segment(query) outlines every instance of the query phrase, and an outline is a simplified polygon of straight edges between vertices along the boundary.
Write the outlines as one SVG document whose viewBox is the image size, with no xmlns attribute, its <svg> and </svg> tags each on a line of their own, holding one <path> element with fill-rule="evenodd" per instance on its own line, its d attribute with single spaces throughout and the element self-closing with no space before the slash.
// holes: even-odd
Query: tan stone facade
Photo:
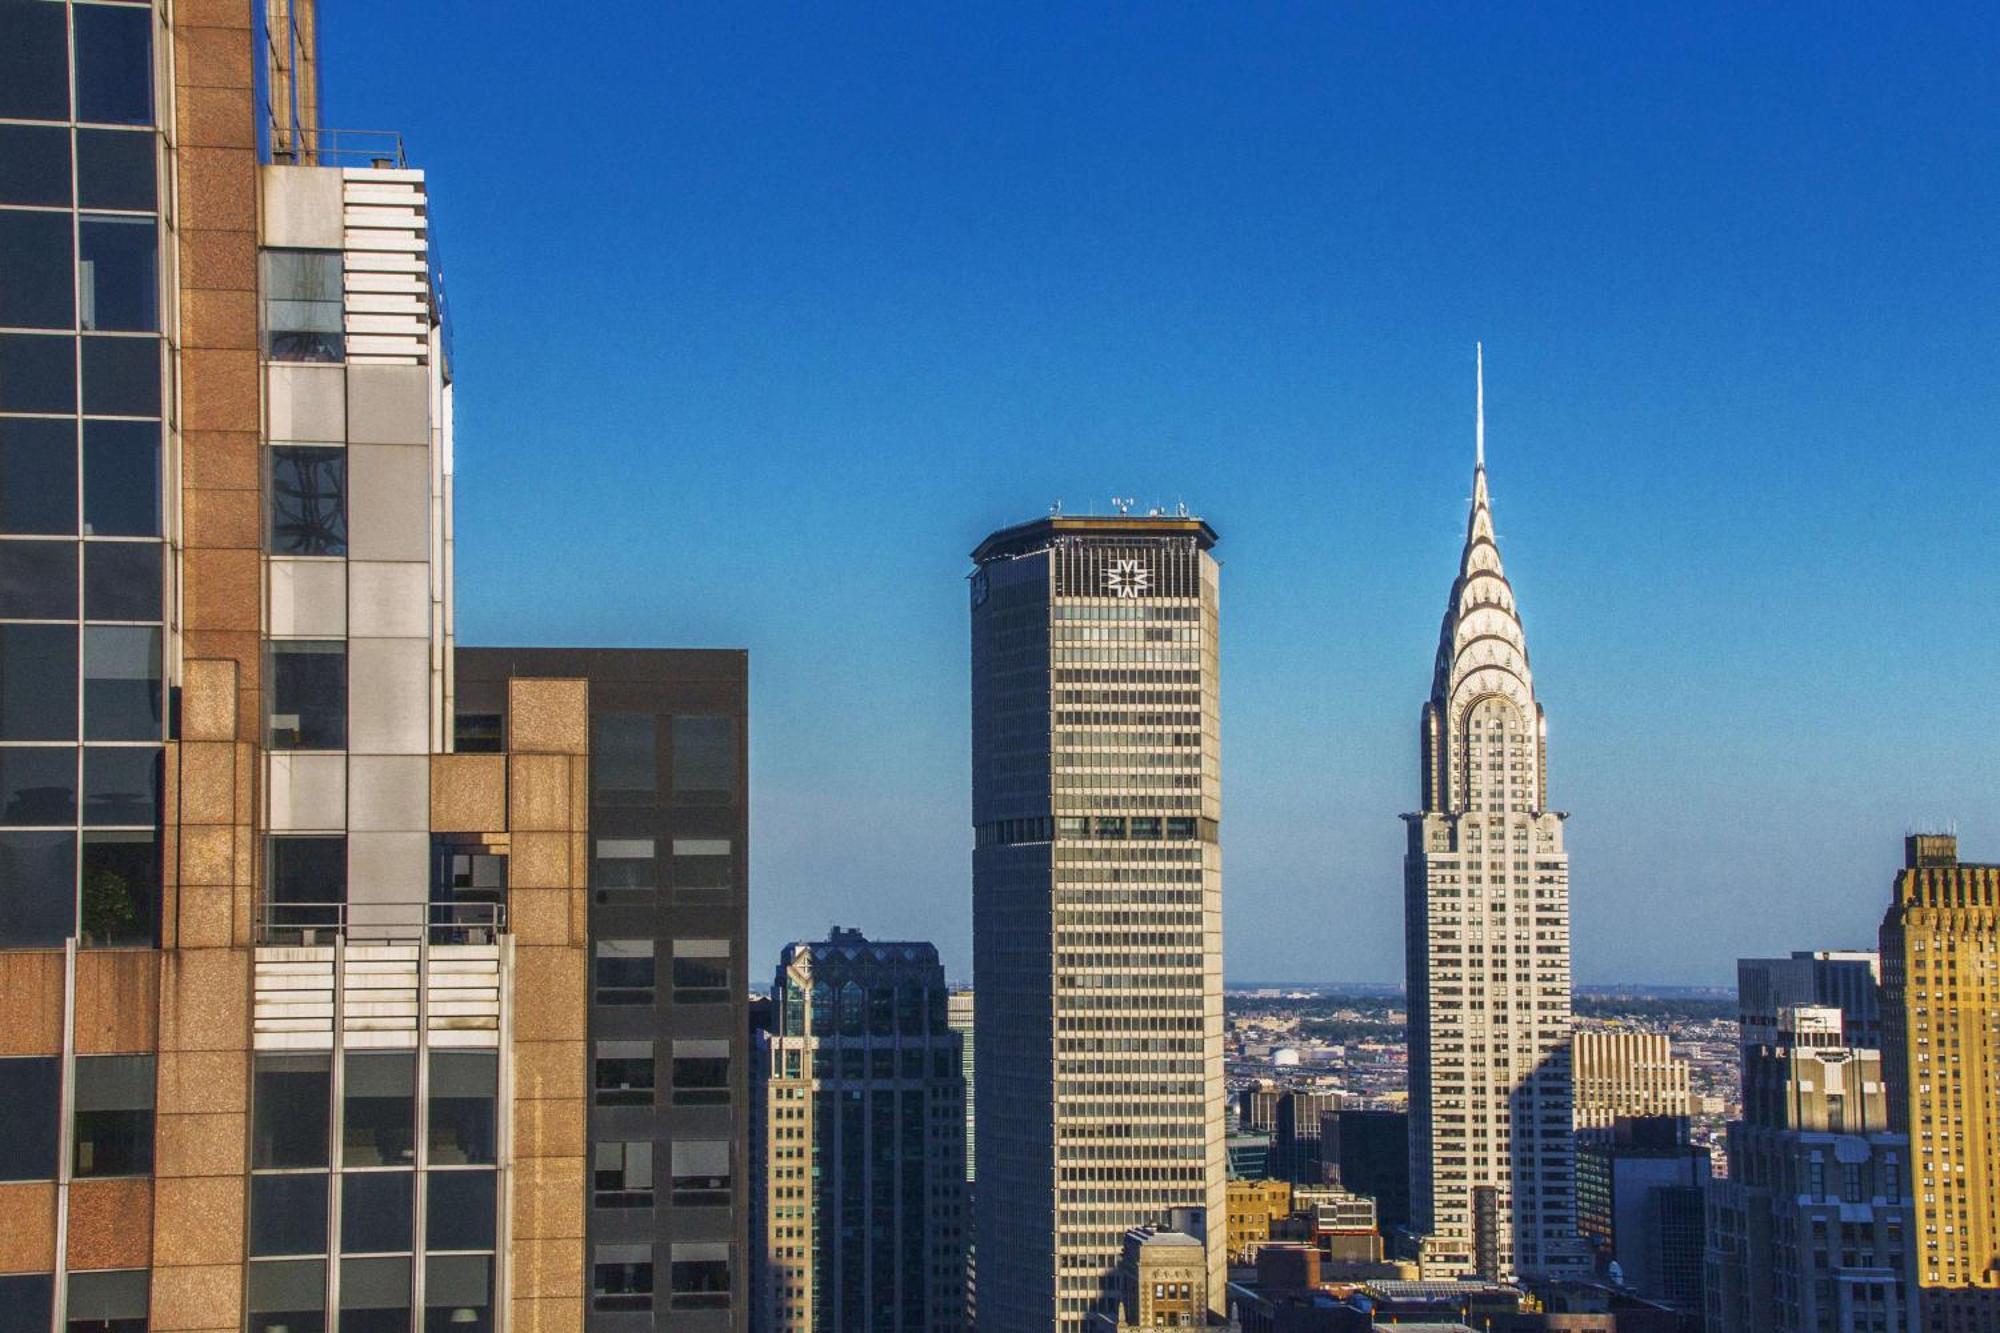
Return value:
<svg viewBox="0 0 2000 1333">
<path fill-rule="evenodd" d="M 1975 1320 L 2000 1308 L 2000 1029 L 1993 1021 L 2000 1008 L 2000 865 L 1960 862 L 1955 836 L 1920 835 L 1911 837 L 1880 932 L 1886 1072 L 1892 1125 L 1908 1133 L 1917 1226 L 1916 1275 L 1926 1326 L 1942 1329 L 1988 1325 Z"/>
<path fill-rule="evenodd" d="M 424 252 L 421 172 L 293 166 L 332 180 L 329 245 L 280 238 L 279 248 L 328 251 L 409 302 L 416 351 L 359 332 L 334 363 L 308 366 L 363 418 L 367 438 L 307 432 L 306 443 L 381 468 L 339 502 L 356 550 L 308 553 L 356 606 L 355 667 L 415 661 L 413 705 L 386 724 L 388 692 L 358 687 L 342 702 L 357 718 L 344 737 L 307 755 L 337 797 L 337 814 L 306 813 L 295 770 L 289 807 L 274 800 L 279 751 L 266 742 L 283 676 L 268 666 L 274 642 L 336 643 L 346 663 L 350 630 L 280 624 L 266 482 L 271 446 L 300 438 L 269 423 L 274 375 L 258 291 L 271 168 L 258 160 L 258 0 L 159 0 L 146 41 L 169 80 L 156 89 L 165 368 L 159 480 L 165 553 L 162 698 L 173 702 L 146 746 L 159 746 L 159 871 L 155 947 L 98 947 L 72 919 L 64 948 L 0 946 L 0 1059 L 61 1071 L 49 1106 L 61 1123 L 47 1179 L 0 1180 L 0 1278 L 32 1277 L 58 1328 L 72 1292 L 137 1291 L 150 1328 L 173 1332 L 279 1326 L 258 1318 L 257 1188 L 298 1165 L 260 1160 L 261 1076 L 304 1058 L 323 1071 L 327 1125 L 316 1169 L 328 1202 L 319 1252 L 274 1251 L 295 1270 L 317 1264 L 330 1327 L 343 1294 L 342 1192 L 361 1189 L 353 1136 L 342 1139 L 342 1078 L 357 1054 L 408 1062 L 411 1144 L 370 1167 L 408 1173 L 415 1202 L 405 1267 L 412 1328 L 426 1322 L 425 1292 L 440 1251 L 467 1252 L 487 1266 L 484 1292 L 430 1303 L 456 1326 L 566 1333 L 584 1326 L 589 688 L 582 680 L 514 680 L 510 751 L 449 755 L 449 593 L 437 614 L 431 572 L 449 565 L 448 411 L 433 406 L 449 383 Z M 491 1145 L 442 1165 L 494 1190 L 491 1241 L 434 1245 L 423 1224 L 436 1139 L 429 1071 L 469 1051 L 493 1069 Z M 77 1145 L 85 1112 L 78 1069 L 149 1070 L 151 1137 L 132 1162 L 86 1172 Z M 354 873 L 329 886 L 309 929 L 274 930 L 271 845 L 276 838 L 340 840 Z M 510 859 L 496 899 L 479 918 L 434 908 L 440 847 Z M 273 6 L 305 41 L 285 56 L 307 145 L 315 132 L 311 4 Z M 403 936 L 350 940 L 355 891 Z M 414 570 L 408 606 L 356 594 Z M 364 491 L 380 510 L 418 516 L 397 533 L 362 510 Z M 346 973 L 346 958 L 362 942 L 375 953 Z"/>
</svg>

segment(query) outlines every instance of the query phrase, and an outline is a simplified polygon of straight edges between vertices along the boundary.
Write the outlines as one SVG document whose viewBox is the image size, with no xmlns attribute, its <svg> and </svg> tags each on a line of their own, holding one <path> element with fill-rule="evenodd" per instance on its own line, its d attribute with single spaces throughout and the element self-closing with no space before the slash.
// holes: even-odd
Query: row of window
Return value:
<svg viewBox="0 0 2000 1333">
<path fill-rule="evenodd" d="M 159 417 L 161 406 L 161 339 L 101 333 L 84 335 L 8 332 L 0 334 L 0 413 L 70 416 L 81 410 L 85 416 Z"/>
<path fill-rule="evenodd" d="M 147 126 L 153 123 L 152 7 L 127 4 L 13 4 L 0 5 L 0 119 L 87 122 Z"/>
<path fill-rule="evenodd" d="M 160 428 L 157 421 L 82 420 L 54 418 L 0 417 L 0 534 L 36 536 L 157 537 L 161 531 Z"/>
<path fill-rule="evenodd" d="M 154 217 L 0 208 L 0 327 L 95 332 L 159 332 L 158 225 Z"/>
<path fill-rule="evenodd" d="M 601 1040 L 595 1045 L 593 1083 L 595 1105 L 610 1107 L 653 1106 L 657 1099 L 657 1044 L 649 1040 Z M 727 1039 L 675 1039 L 670 1043 L 671 1101 L 673 1105 L 723 1105 L 731 1100 L 733 1087 Z"/>
</svg>

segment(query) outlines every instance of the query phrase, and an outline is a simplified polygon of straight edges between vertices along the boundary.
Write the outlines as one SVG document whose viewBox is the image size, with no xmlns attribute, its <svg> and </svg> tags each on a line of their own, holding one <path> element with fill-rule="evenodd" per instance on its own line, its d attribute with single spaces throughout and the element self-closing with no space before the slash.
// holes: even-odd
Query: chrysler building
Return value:
<svg viewBox="0 0 2000 1333">
<path fill-rule="evenodd" d="M 1443 620 L 1429 701 L 1423 707 L 1420 735 L 1422 810 L 1408 816 L 1405 870 L 1412 1222 L 1426 1278 L 1476 1274 L 1495 1279 L 1576 1273 L 1584 1262 L 1576 1227 L 1573 1169 L 1568 869 L 1561 813 L 1547 807 L 1546 720 L 1535 694 L 1523 629 L 1496 542 L 1484 464 L 1483 352 L 1479 372 L 1477 443 L 1471 509 L 1460 567 Z"/>
</svg>

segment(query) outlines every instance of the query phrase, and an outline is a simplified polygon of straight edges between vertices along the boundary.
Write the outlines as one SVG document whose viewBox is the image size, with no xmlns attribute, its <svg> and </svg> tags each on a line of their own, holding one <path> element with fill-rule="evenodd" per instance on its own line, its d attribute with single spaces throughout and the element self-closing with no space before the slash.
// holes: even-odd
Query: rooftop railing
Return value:
<svg viewBox="0 0 2000 1333">
<path fill-rule="evenodd" d="M 402 169 L 407 166 L 401 132 L 389 130 L 354 130 L 319 128 L 303 128 L 287 132 L 279 131 L 274 138 L 271 155 L 274 163 L 286 165 L 315 165 L 341 167 L 372 167 Z"/>
<path fill-rule="evenodd" d="M 398 903 L 298 902 L 266 902 L 259 908 L 257 937 L 260 944 L 286 946 L 327 946 L 342 938 L 351 944 L 493 945 L 506 930 L 506 904 L 498 902 Z"/>
</svg>

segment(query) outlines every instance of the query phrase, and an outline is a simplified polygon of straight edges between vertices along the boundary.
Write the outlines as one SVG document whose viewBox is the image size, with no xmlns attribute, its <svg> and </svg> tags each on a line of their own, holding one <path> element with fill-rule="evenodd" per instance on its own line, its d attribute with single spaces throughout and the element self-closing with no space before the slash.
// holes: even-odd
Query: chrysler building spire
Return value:
<svg viewBox="0 0 2000 1333">
<path fill-rule="evenodd" d="M 1476 341 L 1476 472 L 1483 474 L 1485 466 L 1485 422 L 1483 384 L 1483 343 Z"/>
<path fill-rule="evenodd" d="M 1485 469 L 1483 347 L 1477 354 L 1475 484 L 1459 567 L 1442 621 L 1430 693 L 1420 720 L 1422 811 L 1408 816 L 1405 870 L 1412 1214 L 1424 1277 L 1574 1276 L 1585 1259 L 1576 1239 L 1573 1170 L 1568 877 L 1561 815 L 1547 809 L 1545 717 L 1535 692 L 1523 628 L 1495 537 Z"/>
</svg>

